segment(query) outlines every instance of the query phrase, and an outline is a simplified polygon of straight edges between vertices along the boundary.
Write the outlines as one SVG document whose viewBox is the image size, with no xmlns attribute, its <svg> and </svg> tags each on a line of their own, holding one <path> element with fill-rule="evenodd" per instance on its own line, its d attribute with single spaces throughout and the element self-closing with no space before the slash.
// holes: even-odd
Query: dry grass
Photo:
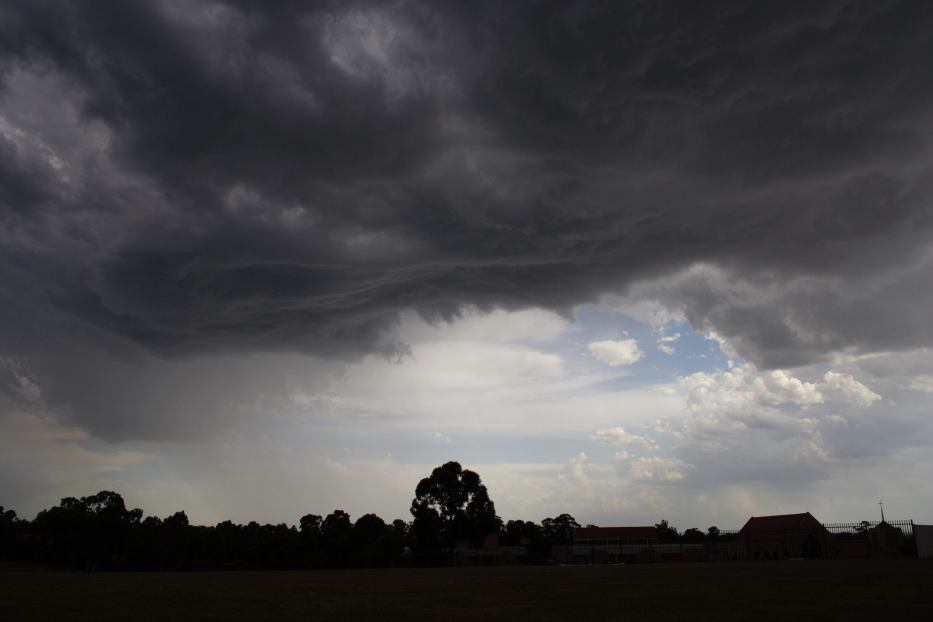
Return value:
<svg viewBox="0 0 933 622">
<path fill-rule="evenodd" d="M 9 620 L 406 620 L 670 620 L 933 620 L 933 564 L 914 561 L 698 563 L 617 566 L 402 569 L 347 571 L 93 574 L 0 569 L 0 619 Z"/>
</svg>

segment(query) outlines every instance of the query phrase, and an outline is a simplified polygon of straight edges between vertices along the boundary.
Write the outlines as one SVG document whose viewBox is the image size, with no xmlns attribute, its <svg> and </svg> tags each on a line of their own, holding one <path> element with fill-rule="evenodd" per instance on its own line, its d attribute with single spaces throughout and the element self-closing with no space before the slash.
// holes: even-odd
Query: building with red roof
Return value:
<svg viewBox="0 0 933 622">
<path fill-rule="evenodd" d="M 582 527 L 574 530 L 574 544 L 597 543 L 604 543 L 608 542 L 630 544 L 643 544 L 658 541 L 658 532 L 656 526 L 633 526 L 629 527 Z"/>
<path fill-rule="evenodd" d="M 658 530 L 653 526 L 597 527 L 577 527 L 574 532 L 572 545 L 552 546 L 552 555 L 557 561 L 583 563 L 611 563 L 637 559 L 644 556 L 658 546 Z"/>
<path fill-rule="evenodd" d="M 734 540 L 739 556 L 749 559 L 820 558 L 835 557 L 838 553 L 835 538 L 819 521 L 808 512 L 804 513 L 751 517 L 740 530 Z"/>
</svg>

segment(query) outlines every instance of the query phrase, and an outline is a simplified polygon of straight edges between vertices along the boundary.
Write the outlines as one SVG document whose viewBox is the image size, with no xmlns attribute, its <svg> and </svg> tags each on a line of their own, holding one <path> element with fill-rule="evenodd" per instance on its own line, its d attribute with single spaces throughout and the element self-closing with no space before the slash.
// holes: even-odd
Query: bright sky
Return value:
<svg viewBox="0 0 933 622">
<path fill-rule="evenodd" d="M 109 488 L 123 491 L 129 502 L 159 516 L 184 508 L 193 521 L 211 524 L 225 519 L 294 522 L 304 513 L 343 509 L 356 516 L 373 511 L 386 518 L 405 517 L 417 481 L 440 463 L 455 458 L 484 477 L 501 517 L 538 520 L 567 511 L 586 524 L 637 524 L 666 519 L 681 527 L 737 526 L 749 515 L 807 510 L 824 520 L 872 519 L 875 508 L 869 501 L 882 496 L 893 515 L 919 518 L 930 515 L 929 484 L 933 463 L 916 438 L 930 438 L 924 407 L 931 399 L 922 379 L 907 387 L 877 372 L 878 358 L 766 371 L 724 353 L 715 336 L 698 334 L 676 319 L 633 318 L 619 302 L 578 308 L 573 320 L 542 310 L 469 312 L 453 322 L 432 325 L 409 315 L 399 330 L 411 353 L 392 361 L 376 354 L 346 365 L 294 354 L 209 358 L 126 369 L 126 382 L 156 382 L 153 392 L 177 392 L 185 376 L 228 377 L 254 384 L 237 388 L 237 396 L 218 395 L 216 383 L 183 386 L 187 398 L 207 407 L 221 432 L 210 438 L 188 441 L 103 443 L 74 427 L 22 412 L 3 417 L 2 453 L 6 472 L 24 475 L 12 485 L 25 515 L 54 503 L 62 496 Z M 42 394 L 23 377 L 22 390 Z"/>
</svg>

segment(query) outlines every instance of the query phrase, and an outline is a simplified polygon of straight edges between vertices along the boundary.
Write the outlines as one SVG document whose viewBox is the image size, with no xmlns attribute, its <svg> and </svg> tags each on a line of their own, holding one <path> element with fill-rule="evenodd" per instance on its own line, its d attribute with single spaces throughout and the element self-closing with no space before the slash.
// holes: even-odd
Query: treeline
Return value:
<svg viewBox="0 0 933 622">
<path fill-rule="evenodd" d="M 332 567 L 392 566 L 404 563 L 408 525 L 400 520 L 388 525 L 375 514 L 367 514 L 352 522 L 349 515 L 339 509 L 324 517 L 309 514 L 301 518 L 298 526 L 250 523 L 243 525 L 225 521 L 213 526 L 192 526 L 183 510 L 163 519 L 153 516 L 144 517 L 141 509 L 126 509 L 123 498 L 115 492 L 103 491 L 88 497 L 63 499 L 59 505 L 40 512 L 33 521 L 18 520 L 12 511 L 3 512 L 0 540 L 4 555 L 13 559 L 90 570 L 286 569 Z"/>
<path fill-rule="evenodd" d="M 142 509 L 128 509 L 121 495 L 107 490 L 87 497 L 61 499 L 60 505 L 41 511 L 32 522 L 18 518 L 15 512 L 0 507 L 0 558 L 41 563 L 83 570 L 187 570 L 382 567 L 452 563 L 462 551 L 479 546 L 491 534 L 497 534 L 499 545 L 525 547 L 524 562 L 544 563 L 553 544 L 570 544 L 577 522 L 568 513 L 536 523 L 518 520 L 501 522 L 479 476 L 453 461 L 439 467 L 419 483 L 411 507 L 412 521 L 395 520 L 389 523 L 373 513 L 354 519 L 339 509 L 325 516 L 306 514 L 295 525 L 222 522 L 213 526 L 192 526 L 183 510 L 164 518 L 143 515 Z"/>
<path fill-rule="evenodd" d="M 0 558 L 46 564 L 81 570 L 189 570 L 381 567 L 450 563 L 456 550 L 436 545 L 443 534 L 426 534 L 412 529 L 413 522 L 398 520 L 388 523 L 375 514 L 366 514 L 353 521 L 347 513 L 337 509 L 326 516 L 307 514 L 295 525 L 222 522 L 214 526 L 192 526 L 182 510 L 164 518 L 147 516 L 139 509 L 127 509 L 121 495 L 108 490 L 86 497 L 62 499 L 61 504 L 40 512 L 33 521 L 18 519 L 15 512 L 0 507 Z M 575 521 L 568 514 L 537 523 L 517 520 L 501 525 L 500 544 L 527 547 L 529 562 L 545 562 L 552 544 L 569 543 Z"/>
<path fill-rule="evenodd" d="M 355 520 L 339 509 L 325 516 L 306 514 L 295 525 L 222 522 L 213 526 L 192 526 L 183 510 L 164 518 L 143 515 L 142 509 L 128 509 L 121 495 L 107 490 L 90 496 L 64 498 L 58 505 L 40 512 L 33 521 L 19 519 L 14 511 L 0 507 L 0 559 L 27 561 L 82 570 L 187 570 L 339 568 L 454 564 L 475 552 L 493 535 L 498 547 L 516 547 L 523 563 L 547 563 L 553 545 L 571 545 L 578 522 L 568 513 L 536 522 L 519 520 L 501 521 L 478 474 L 448 461 L 419 482 L 411 506 L 412 521 L 386 521 L 374 514 L 365 514 Z M 718 536 L 718 530 L 712 526 L 705 534 L 694 528 L 680 534 L 664 520 L 656 525 L 660 542 L 697 541 Z"/>
</svg>

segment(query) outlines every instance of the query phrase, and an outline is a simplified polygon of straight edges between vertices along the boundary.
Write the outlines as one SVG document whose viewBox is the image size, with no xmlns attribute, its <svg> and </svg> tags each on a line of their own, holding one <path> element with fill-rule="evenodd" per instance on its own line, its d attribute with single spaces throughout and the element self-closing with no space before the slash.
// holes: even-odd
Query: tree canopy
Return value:
<svg viewBox="0 0 933 622">
<path fill-rule="evenodd" d="M 658 537 L 660 542 L 671 542 L 676 540 L 680 535 L 677 529 L 669 524 L 667 520 L 661 520 L 659 524 L 654 524 L 658 532 Z"/>
<path fill-rule="evenodd" d="M 545 534 L 553 544 L 569 544 L 572 542 L 575 529 L 581 526 L 571 514 L 563 513 L 553 518 L 546 518 L 542 520 L 542 528 Z"/>
<path fill-rule="evenodd" d="M 497 532 L 502 522 L 496 514 L 494 505 L 478 474 L 464 468 L 457 462 L 451 461 L 434 469 L 429 477 L 422 479 L 417 486 L 410 510 L 413 517 L 412 532 L 422 553 L 443 548 L 448 555 L 453 552 L 459 542 L 465 540 L 476 546 L 489 534 Z"/>
</svg>

